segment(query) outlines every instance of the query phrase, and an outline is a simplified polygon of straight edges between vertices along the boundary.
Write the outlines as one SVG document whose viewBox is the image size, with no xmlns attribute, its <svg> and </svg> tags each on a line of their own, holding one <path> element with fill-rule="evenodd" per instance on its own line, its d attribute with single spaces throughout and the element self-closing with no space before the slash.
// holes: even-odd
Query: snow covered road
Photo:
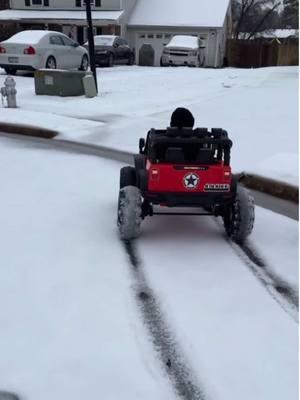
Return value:
<svg viewBox="0 0 300 400">
<path fill-rule="evenodd" d="M 0 138 L 0 175 L 1 183 L 0 212 L 1 261 L 0 276 L 0 389 L 17 392 L 29 400 L 77 399 L 99 397 L 107 399 L 175 399 L 176 395 L 152 343 L 135 297 L 135 281 L 124 249 L 118 238 L 115 225 L 119 167 L 118 163 L 80 155 L 58 153 L 24 143 Z M 217 400 L 273 400 L 298 398 L 297 325 L 274 300 L 224 239 L 222 231 L 212 218 L 160 217 L 146 220 L 143 225 L 143 235 L 137 243 L 137 250 L 142 262 L 141 267 L 148 286 L 152 290 L 165 322 L 178 344 L 186 362 L 208 399 Z M 251 240 L 256 246 L 260 243 L 260 252 L 277 273 L 293 285 L 297 285 L 298 226 L 296 222 L 258 208 L 256 226 Z"/>
<path fill-rule="evenodd" d="M 291 398 L 297 398 L 297 325 L 288 315 L 278 309 L 278 305 L 262 287 L 258 281 L 240 260 L 223 238 L 219 228 L 211 218 L 198 220 L 188 216 L 176 221 L 171 217 L 148 220 L 138 249 L 144 261 L 145 272 L 158 297 L 170 323 L 174 328 L 179 340 L 194 368 L 201 376 L 212 399 L 231 399 L 257 400 Z"/>
</svg>

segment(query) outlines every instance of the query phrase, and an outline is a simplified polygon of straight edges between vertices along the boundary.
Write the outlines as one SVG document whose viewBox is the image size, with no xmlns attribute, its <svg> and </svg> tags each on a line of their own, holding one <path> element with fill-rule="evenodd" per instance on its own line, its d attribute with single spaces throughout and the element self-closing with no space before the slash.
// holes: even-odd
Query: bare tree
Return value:
<svg viewBox="0 0 300 400">
<path fill-rule="evenodd" d="M 280 4 L 280 1 L 270 0 L 233 0 L 232 5 L 233 16 L 234 22 L 234 38 L 237 39 L 240 37 L 241 32 L 247 32 L 247 40 L 252 38 L 257 32 L 262 29 L 267 21 L 274 13 Z"/>
<path fill-rule="evenodd" d="M 0 9 L 8 9 L 9 7 L 9 0 L 0 0 Z"/>
<path fill-rule="evenodd" d="M 282 15 L 282 22 L 284 27 L 286 28 L 290 28 L 299 29 L 299 0 L 283 0 L 283 5 L 284 7 Z"/>
</svg>

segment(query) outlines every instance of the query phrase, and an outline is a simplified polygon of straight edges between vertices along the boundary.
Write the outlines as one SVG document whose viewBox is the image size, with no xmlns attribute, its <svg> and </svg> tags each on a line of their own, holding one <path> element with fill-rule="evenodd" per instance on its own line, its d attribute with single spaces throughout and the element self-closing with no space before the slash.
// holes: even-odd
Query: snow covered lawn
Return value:
<svg viewBox="0 0 300 400">
<path fill-rule="evenodd" d="M 170 116 L 175 107 L 182 106 L 189 107 L 194 114 L 197 126 L 222 127 L 228 131 L 234 143 L 232 162 L 235 172 L 248 171 L 298 185 L 298 67 L 276 67 L 257 69 L 225 69 L 153 68 L 133 66 L 98 69 L 98 81 L 101 94 L 95 99 L 35 96 L 33 78 L 29 76 L 17 76 L 18 102 L 20 108 L 16 110 L 0 109 L 0 121 L 30 124 L 56 129 L 61 133 L 60 137 L 85 142 L 102 144 L 117 148 L 136 151 L 139 136 L 144 136 L 151 127 L 160 128 L 169 125 Z M 5 77 L 3 70 L 0 74 L 0 84 Z"/>
<path fill-rule="evenodd" d="M 119 164 L 96 158 L 47 150 L 38 145 L 31 148 L 29 144 L 0 138 L 0 179 L 1 183 L 0 212 L 1 265 L 0 272 L 0 390 L 15 391 L 28 400 L 131 399 L 176 399 L 143 325 L 133 297 L 131 278 L 126 255 L 119 241 L 115 224 L 118 186 Z M 147 277 L 162 306 L 165 314 L 206 392 L 215 400 L 296 400 L 298 396 L 298 326 L 270 296 L 223 238 L 223 233 L 213 218 L 159 217 L 144 221 L 142 236 L 137 245 Z M 298 223 L 258 208 L 256 225 L 251 241 L 257 246 L 261 240 L 261 255 L 293 284 L 297 283 Z"/>
</svg>

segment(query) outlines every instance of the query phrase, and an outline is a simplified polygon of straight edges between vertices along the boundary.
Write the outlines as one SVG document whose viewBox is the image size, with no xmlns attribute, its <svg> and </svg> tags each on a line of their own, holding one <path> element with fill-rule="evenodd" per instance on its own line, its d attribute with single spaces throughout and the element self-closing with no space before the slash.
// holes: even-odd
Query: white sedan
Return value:
<svg viewBox="0 0 300 400">
<path fill-rule="evenodd" d="M 59 32 L 51 31 L 34 30 L 32 31 L 28 30 L 17 33 L 7 40 L 0 43 L 0 67 L 4 68 L 7 74 L 14 75 L 17 70 L 27 70 L 32 71 L 43 68 L 56 69 L 72 69 L 87 70 L 89 63 L 88 51 L 65 35 Z"/>
</svg>

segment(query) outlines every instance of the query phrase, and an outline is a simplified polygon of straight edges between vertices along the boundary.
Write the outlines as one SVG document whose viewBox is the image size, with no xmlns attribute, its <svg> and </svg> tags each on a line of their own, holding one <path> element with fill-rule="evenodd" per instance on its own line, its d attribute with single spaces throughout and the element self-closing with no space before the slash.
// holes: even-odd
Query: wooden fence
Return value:
<svg viewBox="0 0 300 400">
<path fill-rule="evenodd" d="M 227 45 L 226 61 L 228 66 L 243 68 L 255 68 L 260 67 L 294 65 L 299 65 L 299 56 L 298 39 L 291 38 L 287 39 L 270 39 L 241 40 L 229 39 Z"/>
</svg>

